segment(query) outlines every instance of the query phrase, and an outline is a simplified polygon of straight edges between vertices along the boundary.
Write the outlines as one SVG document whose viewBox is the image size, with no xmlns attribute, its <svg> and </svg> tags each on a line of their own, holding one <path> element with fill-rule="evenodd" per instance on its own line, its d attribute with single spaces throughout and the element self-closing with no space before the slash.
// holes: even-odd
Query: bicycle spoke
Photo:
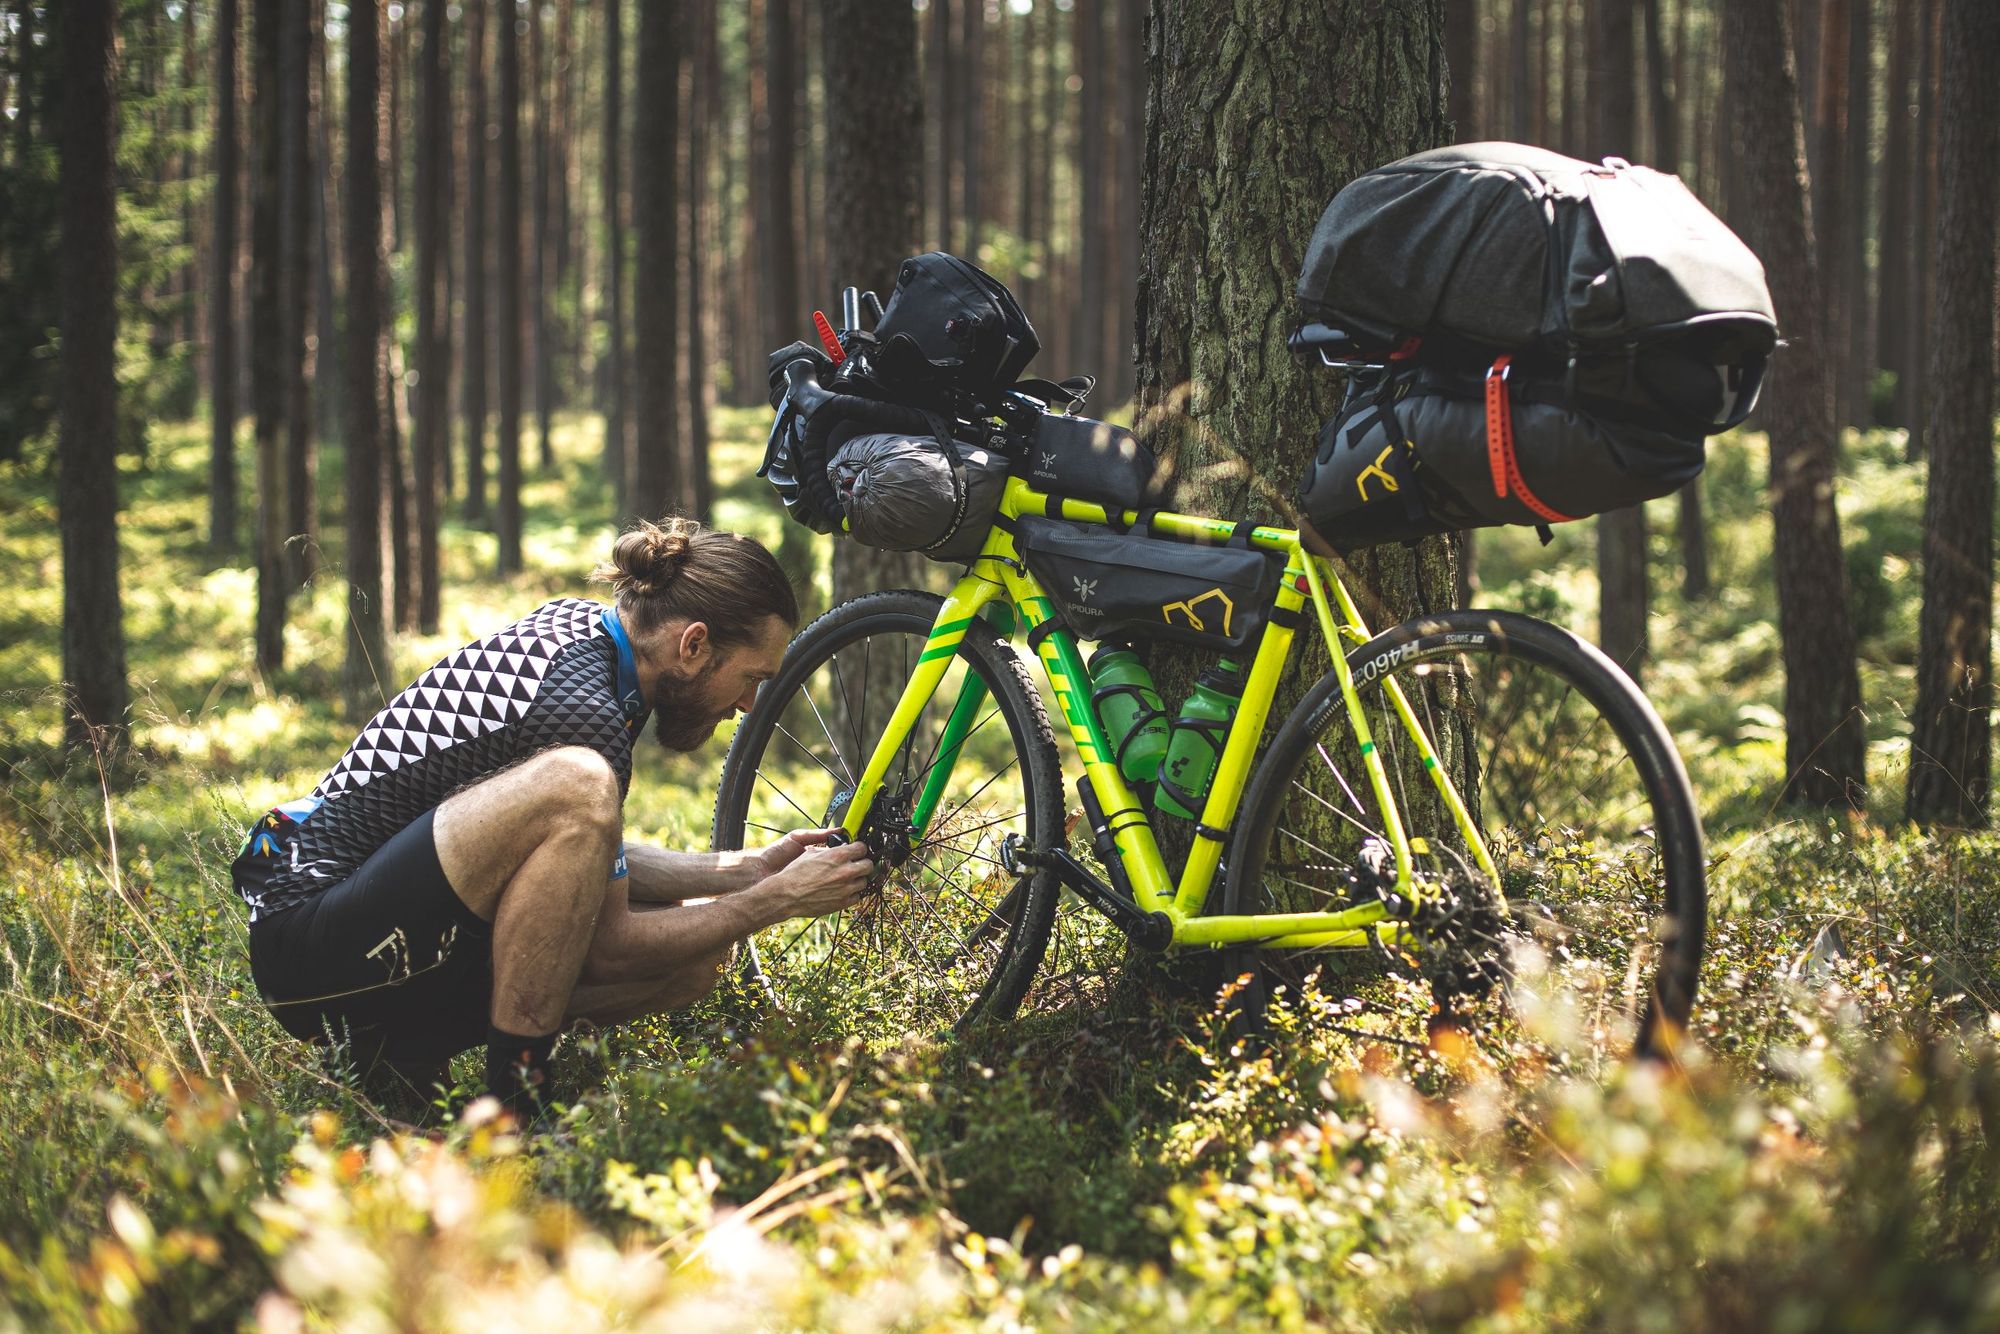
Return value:
<svg viewBox="0 0 2000 1334">
<path fill-rule="evenodd" d="M 842 777 L 823 762 L 815 753 L 796 738 L 782 723 L 778 723 L 775 728 L 804 753 L 834 780 L 837 786 L 840 782 Z"/>
<path fill-rule="evenodd" d="M 755 775 L 762 780 L 802 817 L 809 826 L 817 827 L 815 817 L 806 812 L 789 794 L 782 789 L 759 766 Z"/>
<path fill-rule="evenodd" d="M 814 699 L 808 682 L 802 685 L 801 693 L 807 702 L 847 776 L 850 785 L 858 782 L 851 767 L 842 753 L 830 730 L 819 707 Z"/>
</svg>

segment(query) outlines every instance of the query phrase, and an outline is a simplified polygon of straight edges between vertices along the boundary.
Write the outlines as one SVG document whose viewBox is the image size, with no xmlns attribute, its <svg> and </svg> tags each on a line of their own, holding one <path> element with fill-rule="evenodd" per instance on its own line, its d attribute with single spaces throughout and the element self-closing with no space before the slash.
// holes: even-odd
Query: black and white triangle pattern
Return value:
<svg viewBox="0 0 2000 1334">
<path fill-rule="evenodd" d="M 389 702 L 364 728 L 352 746 L 315 789 L 315 796 L 330 798 L 353 792 L 378 777 L 441 750 L 480 738 L 527 715 L 557 654 L 570 643 L 600 633 L 601 604 L 581 599 L 560 599 L 546 604 L 526 618 L 450 653 Z"/>
</svg>

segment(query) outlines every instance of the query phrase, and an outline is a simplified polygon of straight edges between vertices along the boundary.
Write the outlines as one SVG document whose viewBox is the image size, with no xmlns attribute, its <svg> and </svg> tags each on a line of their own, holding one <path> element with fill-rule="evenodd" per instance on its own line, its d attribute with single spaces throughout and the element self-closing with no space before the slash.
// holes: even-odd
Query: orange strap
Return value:
<svg viewBox="0 0 2000 1334">
<path fill-rule="evenodd" d="M 1510 404 L 1505 386 L 1512 356 L 1502 355 L 1495 360 L 1487 375 L 1485 393 L 1488 460 L 1495 497 L 1505 499 L 1510 492 L 1537 516 L 1549 523 L 1574 522 L 1574 516 L 1566 516 L 1540 501 L 1529 489 L 1521 472 L 1514 444 Z"/>
</svg>

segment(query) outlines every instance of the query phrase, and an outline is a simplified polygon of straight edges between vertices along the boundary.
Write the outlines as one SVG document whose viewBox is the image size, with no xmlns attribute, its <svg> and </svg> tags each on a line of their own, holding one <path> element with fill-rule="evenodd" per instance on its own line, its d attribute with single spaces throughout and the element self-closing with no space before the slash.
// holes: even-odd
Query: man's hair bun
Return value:
<svg viewBox="0 0 2000 1334">
<path fill-rule="evenodd" d="M 594 580 L 610 583 L 615 593 L 622 597 L 628 593 L 639 598 L 652 598 L 666 592 L 685 569 L 694 538 L 701 526 L 689 520 L 670 519 L 663 525 L 643 520 L 624 533 L 615 542 L 610 562 L 599 566 L 593 573 Z"/>
</svg>

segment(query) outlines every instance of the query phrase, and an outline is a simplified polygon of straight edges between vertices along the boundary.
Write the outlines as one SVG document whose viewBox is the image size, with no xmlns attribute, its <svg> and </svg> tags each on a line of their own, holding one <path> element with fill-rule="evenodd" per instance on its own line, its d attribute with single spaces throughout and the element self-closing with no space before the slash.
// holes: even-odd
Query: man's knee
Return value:
<svg viewBox="0 0 2000 1334">
<path fill-rule="evenodd" d="M 535 767 L 535 780 L 548 797 L 542 809 L 549 821 L 615 837 L 620 827 L 622 801 L 617 777 L 609 762 L 595 750 L 580 746 L 563 746 L 544 751 L 525 763 Z"/>
</svg>

